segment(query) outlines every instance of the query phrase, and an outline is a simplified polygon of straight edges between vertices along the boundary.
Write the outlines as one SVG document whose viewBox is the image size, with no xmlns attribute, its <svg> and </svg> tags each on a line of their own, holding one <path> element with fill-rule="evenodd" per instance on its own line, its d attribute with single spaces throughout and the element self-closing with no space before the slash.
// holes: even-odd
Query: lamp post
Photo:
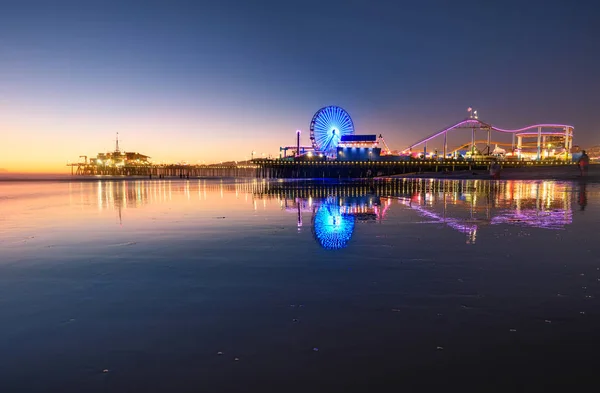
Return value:
<svg viewBox="0 0 600 393">
<path fill-rule="evenodd" d="M 251 153 L 251 160 L 255 159 L 254 158 L 254 156 L 256 153 L 257 152 L 253 151 Z"/>
<path fill-rule="evenodd" d="M 297 139 L 297 143 L 296 156 L 297 158 L 300 154 L 300 140 L 301 130 L 297 130 L 296 133 Z"/>
</svg>

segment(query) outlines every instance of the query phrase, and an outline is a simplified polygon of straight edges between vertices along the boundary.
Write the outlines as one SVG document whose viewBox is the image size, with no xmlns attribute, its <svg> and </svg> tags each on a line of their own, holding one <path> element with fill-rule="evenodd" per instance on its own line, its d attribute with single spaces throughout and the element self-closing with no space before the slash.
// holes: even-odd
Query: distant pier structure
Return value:
<svg viewBox="0 0 600 393">
<path fill-rule="evenodd" d="M 152 178 L 179 177 L 177 178 L 210 177 L 220 178 L 225 177 L 255 177 L 257 172 L 257 166 L 253 164 L 225 164 L 207 165 L 155 164 L 140 165 L 136 163 L 122 165 L 122 166 L 99 164 L 89 163 L 76 163 L 68 164 L 71 168 L 71 174 L 74 176 L 142 176 Z"/>
</svg>

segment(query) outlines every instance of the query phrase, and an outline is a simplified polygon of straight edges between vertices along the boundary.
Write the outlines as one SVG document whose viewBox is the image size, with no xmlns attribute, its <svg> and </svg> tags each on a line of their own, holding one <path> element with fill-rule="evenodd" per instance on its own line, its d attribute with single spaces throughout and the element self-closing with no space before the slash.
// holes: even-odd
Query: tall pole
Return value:
<svg viewBox="0 0 600 393">
<path fill-rule="evenodd" d="M 565 160 L 567 161 L 569 160 L 570 146 L 570 132 L 569 127 L 565 127 L 565 140 L 564 144 L 565 150 Z"/>
<path fill-rule="evenodd" d="M 487 148 L 488 156 L 490 153 L 491 136 L 491 129 L 488 129 L 487 144 Z"/>
<path fill-rule="evenodd" d="M 471 151 L 471 155 L 474 155 L 475 151 L 475 128 L 472 128 L 472 136 Z"/>
<path fill-rule="evenodd" d="M 538 127 L 537 145 L 537 160 L 539 161 L 541 157 L 541 127 Z"/>
<path fill-rule="evenodd" d="M 541 142 L 542 150 L 543 154 L 541 155 L 544 157 L 549 157 L 549 152 L 548 145 L 546 141 L 547 136 L 542 136 L 542 144 Z"/>
<path fill-rule="evenodd" d="M 119 153 L 119 147 L 118 132 L 116 134 L 116 148 L 115 152 Z"/>
<path fill-rule="evenodd" d="M 296 131 L 297 135 L 297 145 L 296 156 L 297 158 L 300 154 L 300 138 L 301 130 L 298 130 Z"/>
<path fill-rule="evenodd" d="M 512 133 L 512 139 L 511 150 L 513 154 L 514 157 L 515 143 L 515 135 L 516 134 Z"/>
<path fill-rule="evenodd" d="M 444 140 L 443 157 L 445 161 L 447 154 L 447 131 L 448 133 L 447 129 L 444 133 Z"/>
</svg>

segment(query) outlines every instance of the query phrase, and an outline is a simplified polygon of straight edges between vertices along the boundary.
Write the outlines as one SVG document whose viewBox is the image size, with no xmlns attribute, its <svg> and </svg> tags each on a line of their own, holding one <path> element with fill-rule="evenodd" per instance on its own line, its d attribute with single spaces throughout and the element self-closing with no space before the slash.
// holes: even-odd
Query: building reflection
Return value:
<svg viewBox="0 0 600 393">
<path fill-rule="evenodd" d="M 316 197 L 298 198 L 292 200 L 282 199 L 282 207 L 289 212 L 295 212 L 297 216 L 297 225 L 299 230 L 304 226 L 303 213 L 311 213 L 311 231 L 315 239 L 323 248 L 332 250 L 345 248 L 352 237 L 356 222 L 380 221 L 389 207 L 389 203 L 382 205 L 380 197 L 373 194 L 366 194 L 361 196 L 332 196 L 325 198 Z"/>
<path fill-rule="evenodd" d="M 99 210 L 115 210 L 121 223 L 126 210 L 152 204 L 165 203 L 182 205 L 207 201 L 205 208 L 234 208 L 258 210 L 281 209 L 295 214 L 300 232 L 308 222 L 315 240 L 322 248 L 339 249 L 350 246 L 356 223 L 363 222 L 385 223 L 391 210 L 415 223 L 436 224 L 447 227 L 463 235 L 466 243 L 475 244 L 483 229 L 501 226 L 514 226 L 555 230 L 560 230 L 571 224 L 573 219 L 572 204 L 577 203 L 581 211 L 587 207 L 586 183 L 576 184 L 547 181 L 509 181 L 402 179 L 356 183 L 336 183 L 301 181 L 274 181 L 254 180 L 214 181 L 201 179 L 190 181 L 169 180 L 151 181 L 103 181 L 74 184 L 70 189 L 71 204 L 96 205 Z M 79 188 L 80 201 L 76 196 Z"/>
<path fill-rule="evenodd" d="M 548 229 L 561 229 L 572 223 L 572 215 L 571 200 L 568 187 L 564 184 L 553 182 L 518 182 L 514 181 L 502 182 L 461 181 L 450 185 L 435 183 L 417 190 L 408 198 L 399 198 L 400 202 L 424 217 L 449 227 L 466 235 L 468 243 L 475 243 L 478 231 L 481 227 L 489 225 L 513 225 L 525 227 Z"/>
<path fill-rule="evenodd" d="M 321 219 L 315 219 L 319 213 L 319 201 L 330 201 L 335 198 L 339 208 L 332 209 L 332 202 L 324 202 L 327 207 L 322 214 L 327 215 L 330 224 L 337 217 L 343 217 L 350 214 L 354 219 L 358 218 L 375 221 L 385 220 L 388 211 L 392 205 L 400 205 L 403 209 L 414 213 L 426 223 L 443 225 L 464 235 L 466 243 L 474 244 L 482 228 L 502 225 L 559 230 L 572 223 L 572 203 L 569 185 L 555 182 L 531 182 L 517 181 L 495 182 L 472 180 L 435 180 L 408 179 L 404 180 L 358 184 L 309 184 L 301 188 L 275 184 L 267 191 L 272 197 L 283 198 L 286 210 L 296 212 L 298 217 L 298 227 L 303 225 L 302 213 L 312 213 L 311 224 L 323 225 Z M 578 199 L 580 207 L 584 210 L 586 203 L 585 185 L 580 185 Z M 316 236 L 317 241 L 325 248 L 344 248 L 349 241 L 336 243 L 339 247 L 326 246 L 320 237 Z M 314 233 L 332 231 L 334 227 L 315 228 Z"/>
</svg>

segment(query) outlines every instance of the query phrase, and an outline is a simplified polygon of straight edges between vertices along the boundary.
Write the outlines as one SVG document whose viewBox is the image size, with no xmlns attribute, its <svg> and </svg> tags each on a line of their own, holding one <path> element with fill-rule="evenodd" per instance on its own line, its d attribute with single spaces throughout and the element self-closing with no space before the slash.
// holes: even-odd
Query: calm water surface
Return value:
<svg viewBox="0 0 600 393">
<path fill-rule="evenodd" d="M 594 382 L 600 354 L 600 185 L 584 183 L 410 180 L 357 184 L 347 183 L 180 180 L 170 181 L 0 182 L 0 392 L 252 392 L 431 391 L 461 389 L 465 391 L 538 391 L 557 386 L 570 389 Z"/>
</svg>

